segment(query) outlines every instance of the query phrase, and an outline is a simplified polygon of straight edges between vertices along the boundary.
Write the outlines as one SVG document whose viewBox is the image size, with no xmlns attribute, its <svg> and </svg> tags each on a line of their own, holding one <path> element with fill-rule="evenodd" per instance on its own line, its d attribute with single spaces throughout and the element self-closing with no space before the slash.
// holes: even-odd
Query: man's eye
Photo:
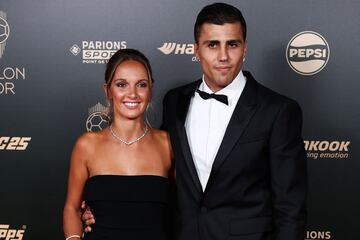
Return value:
<svg viewBox="0 0 360 240">
<path fill-rule="evenodd" d="M 208 46 L 210 48 L 214 48 L 218 45 L 215 43 L 209 43 Z"/>
<path fill-rule="evenodd" d="M 238 44 L 237 43 L 231 43 L 228 45 L 232 48 L 234 48 L 238 47 Z"/>
</svg>

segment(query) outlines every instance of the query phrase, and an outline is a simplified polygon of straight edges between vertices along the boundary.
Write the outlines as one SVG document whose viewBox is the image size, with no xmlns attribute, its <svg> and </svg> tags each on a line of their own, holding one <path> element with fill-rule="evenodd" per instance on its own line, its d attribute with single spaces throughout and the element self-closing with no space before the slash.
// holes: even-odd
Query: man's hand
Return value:
<svg viewBox="0 0 360 240">
<path fill-rule="evenodd" d="M 86 227 L 84 228 L 84 232 L 86 233 L 91 232 L 91 225 L 95 223 L 95 220 L 93 215 L 90 209 L 85 203 L 85 201 L 84 200 L 81 204 L 81 208 L 83 211 L 81 218 L 84 223 L 85 223 Z"/>
</svg>

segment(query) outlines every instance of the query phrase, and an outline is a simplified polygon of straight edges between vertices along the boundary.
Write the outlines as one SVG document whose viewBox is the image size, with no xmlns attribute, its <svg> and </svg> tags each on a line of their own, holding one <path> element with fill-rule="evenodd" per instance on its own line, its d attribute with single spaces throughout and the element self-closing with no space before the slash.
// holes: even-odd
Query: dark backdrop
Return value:
<svg viewBox="0 0 360 240">
<path fill-rule="evenodd" d="M 64 203 L 70 152 L 77 136 L 86 130 L 87 119 L 91 115 L 88 126 L 94 129 L 101 118 L 94 116 L 106 102 L 102 87 L 105 62 L 110 53 L 119 48 L 136 48 L 144 52 L 152 62 L 155 80 L 153 110 L 150 117 L 154 126 L 159 126 L 161 121 L 161 100 L 168 89 L 194 80 L 201 77 L 200 65 L 192 56 L 193 26 L 197 12 L 210 1 L 142 0 L 78 0 L 74 1 L 56 0 L 1 0 L 0 5 L 0 224 L 0 240 L 5 239 L 62 239 L 62 208 Z M 283 94 L 295 99 L 301 104 L 304 114 L 304 126 L 303 133 L 308 155 L 309 179 L 310 184 L 308 230 L 306 238 L 317 239 L 356 240 L 357 236 L 360 197 L 359 150 L 359 81 L 360 69 L 357 59 L 360 54 L 360 1 L 348 0 L 287 1 L 233 0 L 227 2 L 241 8 L 248 24 L 248 51 L 244 68 L 251 71 L 258 81 Z M 315 74 L 306 75 L 303 69 L 313 64 L 324 68 Z M 302 75 L 291 68 L 290 64 L 302 66 Z M 305 31 L 313 31 L 309 34 L 301 34 L 297 41 L 290 41 L 295 35 Z M 321 50 L 321 56 L 315 54 L 317 48 Z"/>
</svg>

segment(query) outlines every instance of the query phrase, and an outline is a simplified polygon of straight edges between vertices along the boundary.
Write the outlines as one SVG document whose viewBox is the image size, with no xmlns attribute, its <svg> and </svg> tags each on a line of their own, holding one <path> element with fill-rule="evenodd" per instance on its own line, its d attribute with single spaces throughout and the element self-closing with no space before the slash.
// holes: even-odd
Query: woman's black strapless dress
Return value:
<svg viewBox="0 0 360 240">
<path fill-rule="evenodd" d="M 87 180 L 84 191 L 84 199 L 95 217 L 96 223 L 92 225 L 92 231 L 85 235 L 84 239 L 89 240 L 164 240 L 168 239 L 167 215 L 169 184 L 168 179 L 160 176 L 144 175 L 137 176 L 115 175 L 96 175 Z"/>
</svg>

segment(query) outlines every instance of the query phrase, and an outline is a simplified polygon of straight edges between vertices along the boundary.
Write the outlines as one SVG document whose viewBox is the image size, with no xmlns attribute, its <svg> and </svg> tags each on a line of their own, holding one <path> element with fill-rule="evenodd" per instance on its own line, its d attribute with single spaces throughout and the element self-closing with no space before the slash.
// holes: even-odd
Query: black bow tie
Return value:
<svg viewBox="0 0 360 240">
<path fill-rule="evenodd" d="M 206 100 L 210 98 L 213 98 L 227 105 L 228 105 L 228 99 L 226 95 L 216 94 L 214 93 L 210 94 L 205 92 L 198 89 L 195 91 L 199 94 L 202 99 Z"/>
</svg>

